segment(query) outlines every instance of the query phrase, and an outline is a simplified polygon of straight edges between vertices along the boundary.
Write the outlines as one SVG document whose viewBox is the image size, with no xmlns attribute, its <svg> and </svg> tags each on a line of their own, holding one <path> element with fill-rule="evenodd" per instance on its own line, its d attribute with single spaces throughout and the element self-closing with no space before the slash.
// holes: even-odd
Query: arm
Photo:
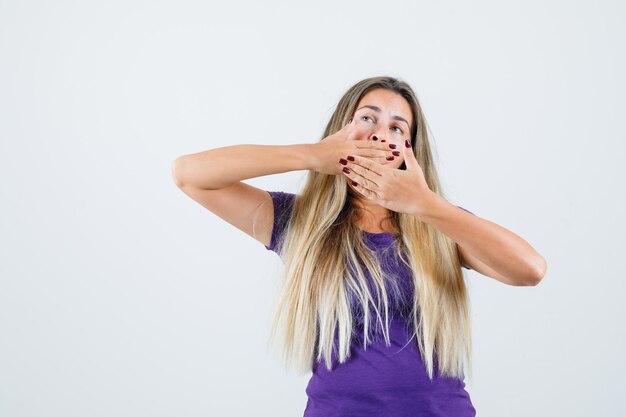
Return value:
<svg viewBox="0 0 626 417">
<path fill-rule="evenodd" d="M 331 175 L 340 175 L 344 166 L 337 162 L 345 155 L 363 155 L 383 158 L 392 151 L 386 143 L 351 140 L 345 139 L 349 126 L 317 143 L 286 145 L 236 145 L 218 148 L 179 157 L 172 163 L 171 172 L 176 185 L 186 194 L 207 209 L 232 225 L 266 245 L 270 245 L 274 216 L 274 210 L 270 193 L 241 181 L 245 179 L 297 170 L 309 170 Z"/>
<path fill-rule="evenodd" d="M 274 220 L 274 209 L 271 196 L 267 191 L 242 182 L 243 179 L 295 170 L 307 169 L 315 164 L 316 160 L 310 157 L 309 145 L 291 145 L 283 146 L 261 145 L 238 145 L 214 149 L 184 156 L 177 158 L 172 165 L 172 175 L 176 184 L 184 193 L 214 214 L 267 246 L 271 245 L 271 239 Z"/>
<path fill-rule="evenodd" d="M 385 160 L 386 157 L 392 155 L 392 149 L 385 143 L 357 140 L 353 140 L 354 133 L 354 124 L 348 124 L 340 130 L 318 142 L 313 143 L 286 145 L 266 145 L 246 144 L 223 147 L 180 157 L 173 162 L 172 173 L 177 185 L 182 188 L 187 185 L 198 189 L 211 190 L 220 189 L 245 179 L 297 170 L 310 170 L 331 175 L 343 175 L 342 165 L 337 162 L 348 155 L 362 155 L 369 158 Z"/>
<path fill-rule="evenodd" d="M 297 170 L 312 169 L 311 144 L 277 145 L 260 145 L 244 144 L 218 148 L 179 157 L 174 162 L 172 168 L 172 174 L 178 187 L 182 188 L 187 186 L 205 190 L 214 190 L 223 188 L 245 179 Z"/>
<path fill-rule="evenodd" d="M 544 258 L 538 253 L 522 238 L 497 224 L 472 214 L 450 203 L 435 193 L 431 193 L 421 213 L 415 215 L 421 220 L 433 226 L 456 242 L 461 256 L 461 261 L 473 269 L 510 285 L 519 286 L 537 285 L 543 277 L 547 268 L 547 264 Z"/>
</svg>

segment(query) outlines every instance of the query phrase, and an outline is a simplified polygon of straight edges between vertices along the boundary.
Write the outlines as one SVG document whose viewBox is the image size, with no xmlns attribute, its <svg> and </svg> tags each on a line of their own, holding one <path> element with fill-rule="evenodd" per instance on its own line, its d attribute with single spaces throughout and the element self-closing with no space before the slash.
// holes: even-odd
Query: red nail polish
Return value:
<svg viewBox="0 0 626 417">
<path fill-rule="evenodd" d="M 339 164 L 340 163 L 343 165 L 347 165 L 347 161 L 346 160 L 342 158 L 342 159 L 339 160 Z"/>
<path fill-rule="evenodd" d="M 354 181 L 350 182 L 352 183 L 352 185 L 356 187 L 356 186 L 359 184 Z"/>
<path fill-rule="evenodd" d="M 388 156 L 386 159 L 390 161 L 395 159 L 394 158 L 393 156 L 392 156 Z"/>
<path fill-rule="evenodd" d="M 412 147 L 411 146 L 409 141 L 407 140 L 405 140 L 405 146 L 408 148 Z"/>
<path fill-rule="evenodd" d="M 388 146 L 392 149 L 396 149 L 396 145 L 395 144 L 391 144 L 391 142 Z"/>
<path fill-rule="evenodd" d="M 350 172 L 350 169 L 346 167 L 345 167 L 341 170 L 347 174 L 351 173 Z"/>
<path fill-rule="evenodd" d="M 351 161 L 355 161 L 355 158 L 352 156 L 347 156 L 347 160 Z"/>
<path fill-rule="evenodd" d="M 386 142 L 386 140 L 382 139 L 381 142 Z"/>
<path fill-rule="evenodd" d="M 392 154 L 396 156 L 400 156 L 400 152 L 398 151 L 393 151 Z"/>
</svg>

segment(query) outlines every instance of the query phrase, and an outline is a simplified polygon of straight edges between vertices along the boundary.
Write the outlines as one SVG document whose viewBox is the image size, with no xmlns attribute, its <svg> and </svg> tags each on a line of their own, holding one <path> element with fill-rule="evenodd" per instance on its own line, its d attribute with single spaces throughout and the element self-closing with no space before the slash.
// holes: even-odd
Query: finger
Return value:
<svg viewBox="0 0 626 417">
<path fill-rule="evenodd" d="M 400 151 L 395 149 L 397 145 L 393 144 L 382 143 L 371 141 L 354 141 L 353 145 L 356 149 L 364 151 L 358 154 L 370 157 L 384 157 L 393 156 L 398 157 L 402 154 Z"/>
<path fill-rule="evenodd" d="M 352 180 L 350 180 L 354 189 L 360 194 L 364 196 L 367 200 L 375 201 L 377 197 L 377 195 L 371 190 L 356 181 Z"/>
<path fill-rule="evenodd" d="M 395 160 L 393 159 L 387 159 L 387 157 L 366 157 L 382 165 L 386 165 L 391 163 Z"/>
<path fill-rule="evenodd" d="M 385 151 L 390 151 L 399 150 L 397 144 L 395 144 L 384 142 L 364 140 L 356 141 L 355 146 L 359 148 L 365 149 L 369 149 Z"/>
<path fill-rule="evenodd" d="M 378 182 L 382 177 L 367 169 L 361 166 L 349 163 L 342 171 L 345 176 L 355 181 L 360 184 L 364 187 L 369 189 L 376 190 L 380 188 Z"/>
<path fill-rule="evenodd" d="M 354 154 L 371 159 L 374 159 L 382 161 L 386 160 L 389 157 L 393 157 L 391 156 L 397 157 L 399 156 L 399 152 L 397 156 L 389 152 L 382 151 L 378 150 L 365 150 L 363 151 L 359 151 L 353 152 Z"/>
<path fill-rule="evenodd" d="M 355 127 L 356 124 L 353 122 L 345 126 L 345 130 L 346 138 L 349 140 L 357 142 L 356 141 L 356 135 L 357 133 Z"/>
<path fill-rule="evenodd" d="M 410 143 L 407 139 L 405 142 L 405 146 L 403 146 L 404 152 L 404 158 L 406 166 L 408 170 L 415 170 L 420 169 L 419 165 Z"/>
<path fill-rule="evenodd" d="M 359 155 L 365 156 L 371 158 L 378 158 L 378 160 L 392 160 L 401 156 L 401 152 L 397 150 L 387 147 L 382 144 L 379 147 L 375 146 L 371 147 L 367 146 L 362 146 L 357 143 L 356 148 L 363 152 L 355 152 Z"/>
<path fill-rule="evenodd" d="M 364 158 L 357 155 L 354 157 L 354 161 L 349 161 L 348 166 L 352 165 L 362 167 L 378 176 L 382 176 L 385 169 L 389 169 L 369 158 Z"/>
<path fill-rule="evenodd" d="M 370 158 L 381 165 L 387 165 L 393 163 L 393 162 L 395 159 L 395 157 L 387 157 L 383 158 Z"/>
</svg>

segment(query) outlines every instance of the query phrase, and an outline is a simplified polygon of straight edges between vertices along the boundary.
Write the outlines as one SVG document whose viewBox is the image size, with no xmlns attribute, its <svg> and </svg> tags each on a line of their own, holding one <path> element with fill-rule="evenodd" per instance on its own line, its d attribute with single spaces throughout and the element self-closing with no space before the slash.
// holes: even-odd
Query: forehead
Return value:
<svg viewBox="0 0 626 417">
<path fill-rule="evenodd" d="M 383 113 L 387 113 L 392 116 L 397 115 L 402 117 L 412 123 L 412 115 L 411 108 L 406 99 L 397 93 L 384 89 L 376 89 L 367 93 L 360 99 L 356 109 L 359 109 L 366 105 L 373 105 L 381 108 Z M 362 109 L 361 111 L 370 110 L 368 109 Z"/>
</svg>

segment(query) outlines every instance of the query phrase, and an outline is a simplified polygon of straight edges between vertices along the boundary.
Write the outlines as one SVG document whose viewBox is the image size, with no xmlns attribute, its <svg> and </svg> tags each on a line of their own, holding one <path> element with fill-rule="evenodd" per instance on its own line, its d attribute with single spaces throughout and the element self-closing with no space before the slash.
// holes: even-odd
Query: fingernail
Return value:
<svg viewBox="0 0 626 417">
<path fill-rule="evenodd" d="M 411 146 L 409 141 L 407 140 L 405 140 L 405 146 L 408 148 L 412 147 Z"/>
<path fill-rule="evenodd" d="M 386 140 L 382 139 L 381 142 L 386 142 Z"/>
<path fill-rule="evenodd" d="M 350 169 L 346 167 L 345 167 L 341 170 L 344 170 L 342 171 L 348 174 L 350 173 Z"/>
<path fill-rule="evenodd" d="M 377 136 L 373 136 L 373 140 L 376 141 L 378 140 Z"/>
<path fill-rule="evenodd" d="M 352 181 L 351 184 L 356 187 L 356 186 L 359 184 L 354 181 Z"/>
<path fill-rule="evenodd" d="M 390 161 L 393 160 L 394 160 L 394 156 L 388 156 L 386 159 Z"/>
<path fill-rule="evenodd" d="M 347 156 L 347 160 L 351 161 L 355 161 L 355 158 L 352 156 Z"/>
<path fill-rule="evenodd" d="M 392 149 L 396 149 L 396 144 L 389 143 L 388 146 Z"/>
<path fill-rule="evenodd" d="M 339 164 L 340 163 L 343 165 L 347 165 L 347 160 L 346 160 L 342 158 L 342 159 L 339 160 Z"/>
<path fill-rule="evenodd" d="M 400 156 L 400 152 L 398 151 L 393 151 L 392 154 L 396 156 Z"/>
</svg>

